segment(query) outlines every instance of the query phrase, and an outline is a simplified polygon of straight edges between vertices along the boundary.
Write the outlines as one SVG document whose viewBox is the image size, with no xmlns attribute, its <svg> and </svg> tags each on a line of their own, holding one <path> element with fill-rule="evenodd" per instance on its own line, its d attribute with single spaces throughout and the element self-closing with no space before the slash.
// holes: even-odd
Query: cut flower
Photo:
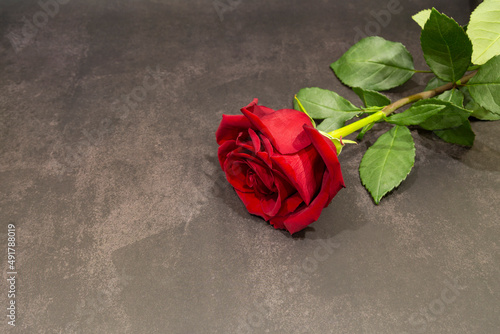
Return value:
<svg viewBox="0 0 500 334">
<path fill-rule="evenodd" d="M 336 148 L 332 141 L 314 128 L 308 115 L 302 112 L 291 109 L 274 110 L 257 104 L 257 98 L 252 103 L 241 109 L 242 115 L 231 116 L 224 115 L 215 136 L 219 145 L 218 156 L 220 164 L 228 180 L 250 213 L 261 217 L 278 229 L 285 229 L 292 234 L 301 230 L 318 219 L 322 210 L 329 204 L 340 189 L 345 187 Z"/>
</svg>

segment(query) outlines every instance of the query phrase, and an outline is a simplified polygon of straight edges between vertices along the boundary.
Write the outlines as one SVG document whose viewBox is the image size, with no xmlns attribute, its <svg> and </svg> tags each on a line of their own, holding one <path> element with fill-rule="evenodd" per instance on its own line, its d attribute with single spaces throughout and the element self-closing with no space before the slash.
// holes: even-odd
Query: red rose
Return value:
<svg viewBox="0 0 500 334">
<path fill-rule="evenodd" d="M 274 110 L 257 104 L 258 100 L 256 99 L 242 110 L 243 115 L 224 115 L 216 133 L 217 142 L 220 146 L 218 150 L 219 161 L 228 181 L 232 185 L 250 213 L 262 217 L 276 228 L 288 230 L 292 234 L 303 229 L 318 219 L 323 208 L 327 206 L 341 188 L 345 187 L 335 146 L 332 141 L 318 132 L 313 126 L 309 118 L 305 113 L 291 109 Z"/>
</svg>

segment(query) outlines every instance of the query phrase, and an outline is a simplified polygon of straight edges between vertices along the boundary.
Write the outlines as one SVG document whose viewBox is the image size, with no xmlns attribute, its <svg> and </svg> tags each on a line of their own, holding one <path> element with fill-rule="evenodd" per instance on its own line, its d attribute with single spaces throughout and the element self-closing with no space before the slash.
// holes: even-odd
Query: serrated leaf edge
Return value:
<svg viewBox="0 0 500 334">
<path fill-rule="evenodd" d="M 366 184 L 362 178 L 360 177 L 363 185 L 368 191 L 371 195 L 374 200 L 375 204 L 379 204 L 381 199 L 388 193 L 392 191 L 398 187 L 407 178 L 414 166 L 415 162 L 415 145 L 412 137 L 413 160 L 413 162 L 410 167 L 409 170 L 401 181 L 391 189 L 382 194 L 377 198 L 376 197 L 374 193 L 369 189 L 368 189 Z M 397 134 L 398 128 L 405 128 L 409 130 L 406 126 L 396 126 L 395 129 L 394 135 L 392 139 L 391 146 L 392 147 Z M 377 187 L 377 193 L 380 189 L 380 177 L 379 180 Z M 385 158 L 386 162 L 390 151 L 389 151 Z M 360 164 L 360 168 L 361 170 L 361 165 L 363 162 L 364 155 L 363 157 Z M 390 130 L 386 132 L 387 134 Z M 411 137 L 411 133 L 410 131 L 410 135 Z M 385 133 L 381 135 L 381 136 L 385 134 Z M 385 161 L 384 164 L 385 166 Z"/>
</svg>

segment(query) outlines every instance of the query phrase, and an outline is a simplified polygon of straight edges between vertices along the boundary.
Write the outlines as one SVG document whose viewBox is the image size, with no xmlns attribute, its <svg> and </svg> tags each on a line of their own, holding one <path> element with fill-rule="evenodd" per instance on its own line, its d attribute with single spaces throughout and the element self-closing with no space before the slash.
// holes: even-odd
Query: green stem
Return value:
<svg viewBox="0 0 500 334">
<path fill-rule="evenodd" d="M 378 121 L 389 115 L 401 107 L 408 104 L 424 99 L 429 99 L 446 91 L 457 87 L 457 83 L 449 83 L 431 90 L 421 92 L 401 99 L 386 106 L 380 111 L 373 114 L 367 117 L 340 128 L 329 133 L 328 134 L 335 138 L 344 137 L 362 128 L 367 125 Z M 465 84 L 478 72 L 476 71 L 462 77 L 459 81 L 461 86 Z"/>
<path fill-rule="evenodd" d="M 383 110 L 381 110 L 365 118 L 359 120 L 343 127 L 333 131 L 328 134 L 335 138 L 342 138 L 364 127 L 365 126 L 378 121 L 383 118 L 385 114 Z"/>
<path fill-rule="evenodd" d="M 433 73 L 432 71 L 428 70 L 413 70 L 414 73 Z"/>
</svg>

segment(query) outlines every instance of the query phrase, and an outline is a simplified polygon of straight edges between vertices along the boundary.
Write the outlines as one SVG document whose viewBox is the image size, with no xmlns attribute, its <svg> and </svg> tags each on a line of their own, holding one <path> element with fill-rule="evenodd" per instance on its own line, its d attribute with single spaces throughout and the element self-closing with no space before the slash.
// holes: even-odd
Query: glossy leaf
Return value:
<svg viewBox="0 0 500 334">
<path fill-rule="evenodd" d="M 421 44 L 425 59 L 427 63 L 436 76 L 445 81 L 456 82 L 464 75 L 471 61 L 472 49 L 472 44 L 462 27 L 455 21 L 433 8 L 428 21 L 426 23 L 421 33 Z"/>
<path fill-rule="evenodd" d="M 448 90 L 441 94 L 436 97 L 437 99 L 450 102 L 457 106 L 462 107 L 463 107 L 464 98 L 464 94 L 458 89 L 454 88 L 455 89 Z"/>
<path fill-rule="evenodd" d="M 472 42 L 473 47 L 472 62 L 475 64 L 483 64 L 496 55 L 500 55 L 500 0 L 486 0 L 475 9 L 471 15 L 467 30 L 467 34 Z"/>
<path fill-rule="evenodd" d="M 471 96 L 467 87 L 463 85 L 460 89 L 464 96 L 464 101 L 465 109 L 471 112 L 471 116 L 481 120 L 490 121 L 496 120 L 500 120 L 500 115 L 492 112 L 480 106 Z"/>
<path fill-rule="evenodd" d="M 482 107 L 473 100 L 471 100 L 465 105 L 465 109 L 472 111 L 471 117 L 472 116 L 478 119 L 488 121 L 500 120 L 500 115 L 491 112 Z"/>
<path fill-rule="evenodd" d="M 300 100 L 303 109 L 305 109 L 310 116 L 315 119 L 324 119 L 317 127 L 320 130 L 327 132 L 335 130 L 343 126 L 347 120 L 351 119 L 360 113 L 362 111 L 350 102 L 333 91 L 312 87 L 314 88 L 304 88 L 299 91 L 296 96 L 298 100 Z M 295 99 L 294 101 L 294 108 L 301 111 L 301 107 Z"/>
<path fill-rule="evenodd" d="M 460 145 L 465 146 L 472 146 L 475 138 L 475 135 L 471 127 L 469 120 L 467 120 L 460 126 L 452 129 L 440 130 L 434 131 L 434 133 L 446 142 Z"/>
<path fill-rule="evenodd" d="M 400 43 L 388 41 L 380 37 L 373 36 L 362 39 L 352 47 L 339 59 L 330 65 L 339 79 L 345 84 L 351 87 L 359 87 L 366 89 L 378 91 L 385 90 L 399 86 L 411 78 L 414 72 L 414 66 L 412 57 L 406 48 Z"/>
<path fill-rule="evenodd" d="M 496 114 L 500 115 L 500 56 L 496 56 L 480 67 L 476 75 L 469 80 L 467 86 L 472 97 L 480 106 Z"/>
<path fill-rule="evenodd" d="M 359 169 L 361 181 L 365 187 L 371 194 L 376 204 L 378 204 L 383 196 L 396 187 L 405 179 L 413 167 L 415 158 L 415 146 L 409 129 L 403 126 L 396 126 L 381 136 L 377 140 L 367 151 L 362 158 Z"/>
<path fill-rule="evenodd" d="M 353 117 L 346 114 L 337 113 L 332 117 L 327 118 L 322 121 L 318 126 L 317 128 L 322 131 L 326 132 L 330 132 L 340 128 L 344 126 L 345 122 Z"/>
<path fill-rule="evenodd" d="M 359 97 L 362 101 L 365 107 L 368 107 L 366 108 L 377 106 L 382 107 L 387 105 L 391 103 L 390 99 L 384 95 L 375 91 L 371 90 L 366 90 L 359 87 L 354 87 L 353 90 Z"/>
<path fill-rule="evenodd" d="M 317 128 L 316 123 L 312 117 L 311 117 L 303 106 L 299 99 L 298 99 L 296 95 L 294 97 L 294 103 L 296 103 L 298 110 L 306 114 L 309 118 L 314 128 Z"/>
<path fill-rule="evenodd" d="M 416 102 L 412 107 L 401 113 L 394 114 L 387 118 L 387 122 L 394 124 L 407 126 L 412 125 L 419 125 L 445 108 L 446 107 L 442 105 L 432 104 L 424 104 L 420 105 Z"/>
<path fill-rule="evenodd" d="M 341 114 L 350 119 L 362 111 L 350 102 L 336 93 L 335 92 L 315 87 L 311 88 L 303 88 L 296 95 L 302 104 L 304 108 L 313 119 L 323 119 L 335 116 L 337 114 Z M 298 103 L 294 99 L 294 109 L 300 110 Z"/>
<path fill-rule="evenodd" d="M 433 98 L 416 102 L 408 109 L 402 113 L 393 115 L 387 118 L 387 122 L 400 125 L 418 125 L 427 130 L 438 130 L 451 128 L 459 126 L 470 116 L 470 112 L 450 102 Z"/>
</svg>

